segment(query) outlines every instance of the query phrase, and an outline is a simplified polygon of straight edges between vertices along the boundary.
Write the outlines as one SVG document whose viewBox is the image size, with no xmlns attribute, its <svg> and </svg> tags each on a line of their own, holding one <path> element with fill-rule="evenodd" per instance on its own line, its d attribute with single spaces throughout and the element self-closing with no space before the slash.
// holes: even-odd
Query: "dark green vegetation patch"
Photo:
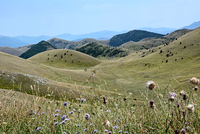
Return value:
<svg viewBox="0 0 200 134">
<path fill-rule="evenodd" d="M 128 52 L 118 48 L 114 48 L 102 45 L 95 42 L 91 42 L 93 43 L 89 43 L 81 47 L 76 49 L 77 51 L 90 55 L 94 57 L 123 57 L 128 55 Z"/>
<path fill-rule="evenodd" d="M 39 42 L 39 43 L 35 45 L 31 48 L 21 55 L 19 57 L 26 59 L 27 59 L 39 53 L 49 50 L 56 49 L 56 48 L 49 43 L 45 41 L 43 41 Z"/>
</svg>

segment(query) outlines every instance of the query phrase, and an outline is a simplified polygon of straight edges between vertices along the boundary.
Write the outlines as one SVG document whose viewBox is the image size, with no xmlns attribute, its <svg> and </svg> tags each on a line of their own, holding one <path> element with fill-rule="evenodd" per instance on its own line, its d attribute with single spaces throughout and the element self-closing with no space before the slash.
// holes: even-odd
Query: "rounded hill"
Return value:
<svg viewBox="0 0 200 134">
<path fill-rule="evenodd" d="M 29 59 L 29 60 L 41 63 L 46 65 L 60 68 L 75 67 L 91 67 L 96 65 L 100 63 L 101 62 L 97 59 L 93 57 L 82 53 L 77 51 L 66 49 L 54 49 L 56 50 L 51 50 L 40 53 L 30 58 Z"/>
</svg>

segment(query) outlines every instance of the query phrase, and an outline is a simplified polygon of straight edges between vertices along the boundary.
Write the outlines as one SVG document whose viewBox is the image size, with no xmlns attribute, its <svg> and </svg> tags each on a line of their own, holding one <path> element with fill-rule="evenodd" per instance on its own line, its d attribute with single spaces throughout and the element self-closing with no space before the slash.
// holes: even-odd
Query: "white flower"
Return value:
<svg viewBox="0 0 200 134">
<path fill-rule="evenodd" d="M 169 92 L 169 99 L 170 101 L 174 101 L 175 100 L 177 95 L 175 95 L 177 94 L 173 92 Z"/>
<path fill-rule="evenodd" d="M 186 92 L 185 91 L 181 91 L 180 94 L 182 96 L 186 94 Z"/>
<path fill-rule="evenodd" d="M 194 104 L 190 104 L 186 107 L 188 111 L 193 112 L 194 112 Z"/>
<path fill-rule="evenodd" d="M 199 84 L 199 79 L 195 78 L 197 77 L 193 77 L 190 79 L 190 83 L 195 84 Z"/>
<path fill-rule="evenodd" d="M 146 84 L 146 88 L 150 90 L 153 90 L 156 86 L 154 82 L 152 81 L 148 81 Z"/>
</svg>

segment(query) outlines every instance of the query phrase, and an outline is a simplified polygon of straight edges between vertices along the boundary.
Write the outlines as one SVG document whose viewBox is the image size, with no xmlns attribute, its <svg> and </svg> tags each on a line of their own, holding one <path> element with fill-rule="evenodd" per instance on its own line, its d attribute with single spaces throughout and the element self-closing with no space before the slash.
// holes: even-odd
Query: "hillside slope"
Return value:
<svg viewBox="0 0 200 134">
<path fill-rule="evenodd" d="M 131 31 L 130 31 L 126 33 L 117 35 L 111 38 L 109 44 L 110 46 L 117 47 L 123 44 L 124 43 L 131 41 L 137 42 L 141 40 L 142 39 L 150 37 L 161 37 L 165 35 L 150 32 L 141 30 L 133 30 Z"/>
<path fill-rule="evenodd" d="M 137 42 L 131 41 L 125 43 L 120 46 L 121 48 L 125 48 L 126 49 L 138 51 L 138 50 L 149 49 L 153 47 L 157 47 L 157 46 L 166 44 L 167 45 L 171 43 L 169 42 L 173 42 L 175 40 L 188 32 L 192 31 L 191 30 L 185 29 L 181 29 L 177 30 L 173 32 L 162 37 L 155 37 L 149 38 L 145 38 Z"/>
<path fill-rule="evenodd" d="M 33 56 L 34 55 L 35 55 L 41 52 L 49 50 L 56 49 L 56 48 L 49 43 L 45 41 L 42 41 L 32 47 L 24 53 L 19 56 L 20 57 L 26 59 L 27 59 Z"/>
<path fill-rule="evenodd" d="M 113 48 L 106 46 L 100 44 L 95 42 L 91 42 L 93 43 L 88 43 L 78 48 L 76 48 L 76 52 L 77 51 L 90 55 L 94 57 L 123 57 L 129 54 L 125 51 L 121 49 L 117 48 Z"/>
<path fill-rule="evenodd" d="M 77 51 L 65 49 L 55 49 L 57 50 L 52 50 L 43 52 L 36 55 L 28 59 L 35 62 L 37 62 L 50 66 L 61 68 L 65 68 L 72 67 L 72 68 L 79 67 L 89 67 L 94 66 L 100 63 L 100 61 L 99 60 L 95 58 L 79 52 Z"/>
<path fill-rule="evenodd" d="M 24 52 L 22 51 L 21 51 L 16 48 L 4 47 L 0 47 L 0 52 L 2 52 L 7 53 L 12 55 L 19 56 Z"/>
</svg>

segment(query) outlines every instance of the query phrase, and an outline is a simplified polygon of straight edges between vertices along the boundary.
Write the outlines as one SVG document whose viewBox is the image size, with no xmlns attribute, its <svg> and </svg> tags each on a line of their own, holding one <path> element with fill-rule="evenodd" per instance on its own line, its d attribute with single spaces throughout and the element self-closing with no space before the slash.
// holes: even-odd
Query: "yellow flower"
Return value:
<svg viewBox="0 0 200 134">
<path fill-rule="evenodd" d="M 118 89 L 114 89 L 115 93 L 117 90 Z"/>
</svg>

